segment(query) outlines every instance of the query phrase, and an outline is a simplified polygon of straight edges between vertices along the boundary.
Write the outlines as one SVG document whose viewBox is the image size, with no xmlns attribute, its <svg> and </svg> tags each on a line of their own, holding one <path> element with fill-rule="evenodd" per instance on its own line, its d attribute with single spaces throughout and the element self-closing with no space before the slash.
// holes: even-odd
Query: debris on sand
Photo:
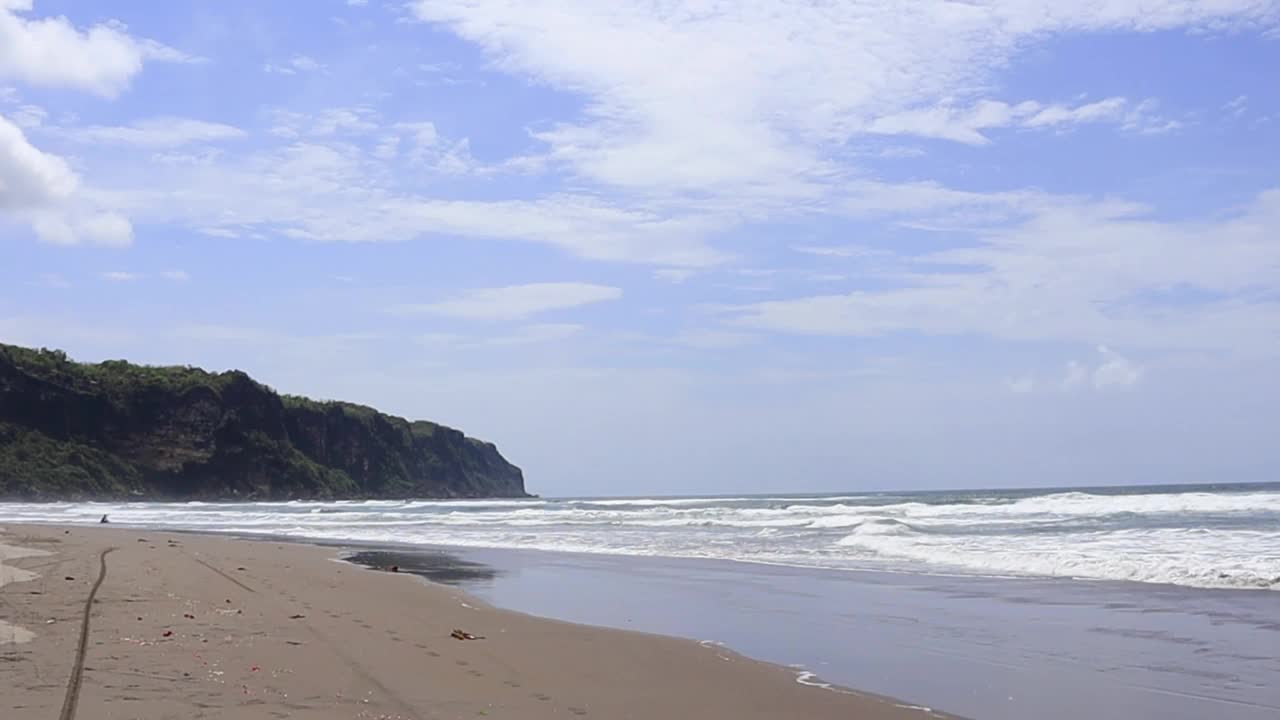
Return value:
<svg viewBox="0 0 1280 720">
<path fill-rule="evenodd" d="M 451 633 L 451 637 L 460 640 L 481 640 L 486 638 L 483 636 L 477 636 L 459 629 L 454 629 Z"/>
</svg>

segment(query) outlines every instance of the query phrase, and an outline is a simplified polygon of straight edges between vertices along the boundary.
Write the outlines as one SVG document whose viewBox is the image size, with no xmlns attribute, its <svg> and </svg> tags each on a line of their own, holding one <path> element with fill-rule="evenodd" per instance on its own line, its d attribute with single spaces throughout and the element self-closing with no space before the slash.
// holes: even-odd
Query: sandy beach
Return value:
<svg viewBox="0 0 1280 720">
<path fill-rule="evenodd" d="M 687 640 L 564 623 L 492 608 L 456 589 L 427 583 L 412 575 L 373 571 L 337 561 L 335 549 L 287 543 L 101 528 L 13 526 L 0 529 L 0 622 L 0 709 L 7 720 L 62 718 L 357 718 L 361 720 L 435 718 L 826 718 L 890 720 L 939 716 L 879 697 L 808 687 L 797 682 L 793 672 Z M 455 628 L 478 637 L 469 641 L 450 637 Z"/>
</svg>

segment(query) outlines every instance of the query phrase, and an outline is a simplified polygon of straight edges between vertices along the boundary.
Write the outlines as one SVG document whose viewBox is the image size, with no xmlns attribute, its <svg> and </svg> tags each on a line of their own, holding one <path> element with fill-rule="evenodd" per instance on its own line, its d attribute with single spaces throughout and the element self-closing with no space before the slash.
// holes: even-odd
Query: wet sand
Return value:
<svg viewBox="0 0 1280 720">
<path fill-rule="evenodd" d="M 814 672 L 822 680 L 914 702 L 980 720 L 1280 720 L 1280 592 L 1215 590 L 1121 582 L 1085 582 L 1051 578 L 1004 578 L 826 570 L 708 560 L 553 553 L 528 550 L 455 548 L 423 551 L 433 575 L 495 605 L 567 621 L 721 642 L 750 657 Z"/>
<path fill-rule="evenodd" d="M 9 720 L 60 718 L 325 718 L 402 720 L 424 718 L 673 718 L 917 720 L 938 715 L 873 696 L 803 686 L 790 671 L 686 640 L 565 623 L 492 608 L 456 588 L 428 584 L 409 574 L 374 571 L 335 561 L 336 550 L 290 543 L 113 529 L 10 526 L 0 529 L 0 544 L 48 553 L 0 556 L 8 582 L 0 588 L 0 619 L 35 635 L 21 643 L 0 641 L 0 715 Z M 450 635 L 457 628 L 483 639 L 457 640 Z"/>
</svg>

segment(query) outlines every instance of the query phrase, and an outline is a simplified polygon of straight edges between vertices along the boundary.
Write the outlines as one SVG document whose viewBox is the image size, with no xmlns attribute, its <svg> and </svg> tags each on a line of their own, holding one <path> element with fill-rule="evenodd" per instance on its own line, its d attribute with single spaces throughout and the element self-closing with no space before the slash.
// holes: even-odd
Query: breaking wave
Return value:
<svg viewBox="0 0 1280 720">
<path fill-rule="evenodd" d="M 1051 492 L 1008 491 L 817 496 L 410 501 L 117 503 L 0 504 L 0 522 L 88 523 L 107 513 L 114 523 L 141 527 L 287 536 L 342 541 L 382 542 L 721 559 L 846 570 L 1038 576 L 1176 584 L 1199 587 L 1280 589 L 1280 485 L 1106 489 Z"/>
</svg>

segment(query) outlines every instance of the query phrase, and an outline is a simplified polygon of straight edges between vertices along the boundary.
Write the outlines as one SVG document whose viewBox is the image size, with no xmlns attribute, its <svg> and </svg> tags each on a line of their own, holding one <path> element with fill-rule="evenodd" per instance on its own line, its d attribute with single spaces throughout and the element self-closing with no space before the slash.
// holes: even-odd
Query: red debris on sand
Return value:
<svg viewBox="0 0 1280 720">
<path fill-rule="evenodd" d="M 184 613 L 183 617 L 187 619 L 195 619 L 195 615 L 188 613 Z"/>
<path fill-rule="evenodd" d="M 398 565 L 394 565 L 390 566 L 389 571 L 393 573 L 398 573 L 399 569 Z"/>
<path fill-rule="evenodd" d="M 173 631 L 171 630 L 167 630 L 162 633 L 163 638 L 164 637 L 169 637 L 173 635 Z"/>
</svg>

